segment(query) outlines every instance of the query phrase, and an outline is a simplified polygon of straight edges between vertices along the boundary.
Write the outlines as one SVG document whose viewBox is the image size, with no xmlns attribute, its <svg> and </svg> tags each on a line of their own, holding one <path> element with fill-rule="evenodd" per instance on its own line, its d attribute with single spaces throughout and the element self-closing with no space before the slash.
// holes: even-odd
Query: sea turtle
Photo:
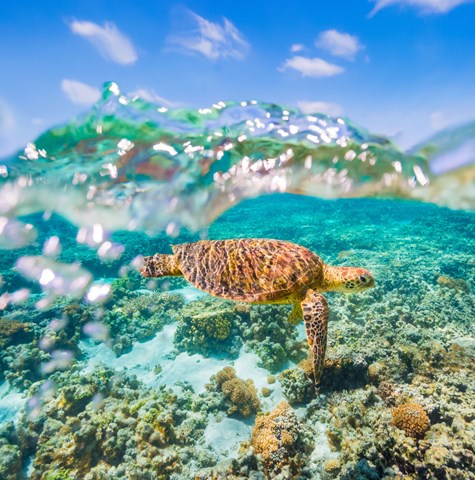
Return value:
<svg viewBox="0 0 475 480">
<path fill-rule="evenodd" d="M 296 244 L 281 240 L 248 238 L 244 239 L 218 240 L 206 240 L 172 246 L 173 254 L 156 254 L 145 258 L 141 273 L 146 277 L 181 276 L 198 288 L 212 295 L 231 300 L 259 304 L 274 303 L 295 305 L 288 319 L 296 325 L 303 317 L 309 346 L 312 352 L 315 383 L 319 383 L 323 369 L 326 347 L 328 312 L 327 300 L 320 292 L 335 291 L 349 293 L 365 290 L 375 285 L 372 274 L 365 269 L 356 267 L 334 267 L 326 265 L 319 256 L 306 248 Z"/>
</svg>

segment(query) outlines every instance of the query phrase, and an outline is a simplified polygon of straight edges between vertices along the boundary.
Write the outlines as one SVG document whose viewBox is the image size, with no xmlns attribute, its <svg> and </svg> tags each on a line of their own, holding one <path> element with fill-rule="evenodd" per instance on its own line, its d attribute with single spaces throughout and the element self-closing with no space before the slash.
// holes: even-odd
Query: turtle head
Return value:
<svg viewBox="0 0 475 480">
<path fill-rule="evenodd" d="M 325 284 L 328 290 L 341 292 L 344 293 L 352 293 L 366 290 L 374 286 L 375 284 L 373 276 L 369 271 L 363 268 L 355 267 L 332 267 L 326 266 L 325 271 Z"/>
</svg>

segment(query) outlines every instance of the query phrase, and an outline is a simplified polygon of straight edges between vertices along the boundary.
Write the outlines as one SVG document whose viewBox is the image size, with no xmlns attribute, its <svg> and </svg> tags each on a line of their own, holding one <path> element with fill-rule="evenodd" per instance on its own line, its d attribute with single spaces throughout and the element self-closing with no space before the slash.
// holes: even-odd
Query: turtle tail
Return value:
<svg viewBox="0 0 475 480">
<path fill-rule="evenodd" d="M 164 254 L 154 254 L 156 255 L 144 257 L 144 262 L 143 266 L 141 270 L 141 274 L 145 277 L 153 277 L 176 276 L 181 276 L 182 274 L 178 266 L 177 260 L 174 255 Z"/>
</svg>

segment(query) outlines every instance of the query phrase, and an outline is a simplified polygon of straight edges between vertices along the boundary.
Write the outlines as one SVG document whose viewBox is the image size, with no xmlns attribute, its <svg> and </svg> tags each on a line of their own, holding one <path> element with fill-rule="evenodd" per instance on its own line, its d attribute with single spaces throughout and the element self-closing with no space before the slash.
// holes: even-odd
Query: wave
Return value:
<svg viewBox="0 0 475 480">
<path fill-rule="evenodd" d="M 170 109 L 122 94 L 116 83 L 110 82 L 104 85 L 102 98 L 85 114 L 69 123 L 46 131 L 20 153 L 0 163 L 0 231 L 9 232 L 8 244 L 14 244 L 18 235 L 22 242 L 31 236 L 30 229 L 16 219 L 20 216 L 41 211 L 58 213 L 76 225 L 89 229 L 96 225 L 110 231 L 122 229 L 173 233 L 182 227 L 197 230 L 206 226 L 223 212 L 243 199 L 276 192 L 286 192 L 329 198 L 370 197 L 414 199 L 456 208 L 473 209 L 475 204 L 475 164 L 474 160 L 475 122 L 442 132 L 407 153 L 389 139 L 362 129 L 345 117 L 334 118 L 319 113 L 307 115 L 294 108 L 254 101 L 217 103 L 202 109 Z"/>
</svg>

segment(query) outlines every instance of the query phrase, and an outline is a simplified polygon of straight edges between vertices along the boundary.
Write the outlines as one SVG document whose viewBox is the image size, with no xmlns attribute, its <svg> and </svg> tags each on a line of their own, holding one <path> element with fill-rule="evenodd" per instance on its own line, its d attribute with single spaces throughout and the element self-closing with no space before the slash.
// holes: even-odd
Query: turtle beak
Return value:
<svg viewBox="0 0 475 480">
<path fill-rule="evenodd" d="M 366 270 L 364 274 L 360 277 L 362 282 L 362 289 L 367 289 L 371 288 L 375 286 L 375 283 L 373 275 L 368 271 Z"/>
<path fill-rule="evenodd" d="M 367 277 L 367 282 L 365 283 L 365 287 L 367 288 L 371 288 L 375 286 L 375 282 L 374 279 L 372 275 L 371 275 Z"/>
</svg>

